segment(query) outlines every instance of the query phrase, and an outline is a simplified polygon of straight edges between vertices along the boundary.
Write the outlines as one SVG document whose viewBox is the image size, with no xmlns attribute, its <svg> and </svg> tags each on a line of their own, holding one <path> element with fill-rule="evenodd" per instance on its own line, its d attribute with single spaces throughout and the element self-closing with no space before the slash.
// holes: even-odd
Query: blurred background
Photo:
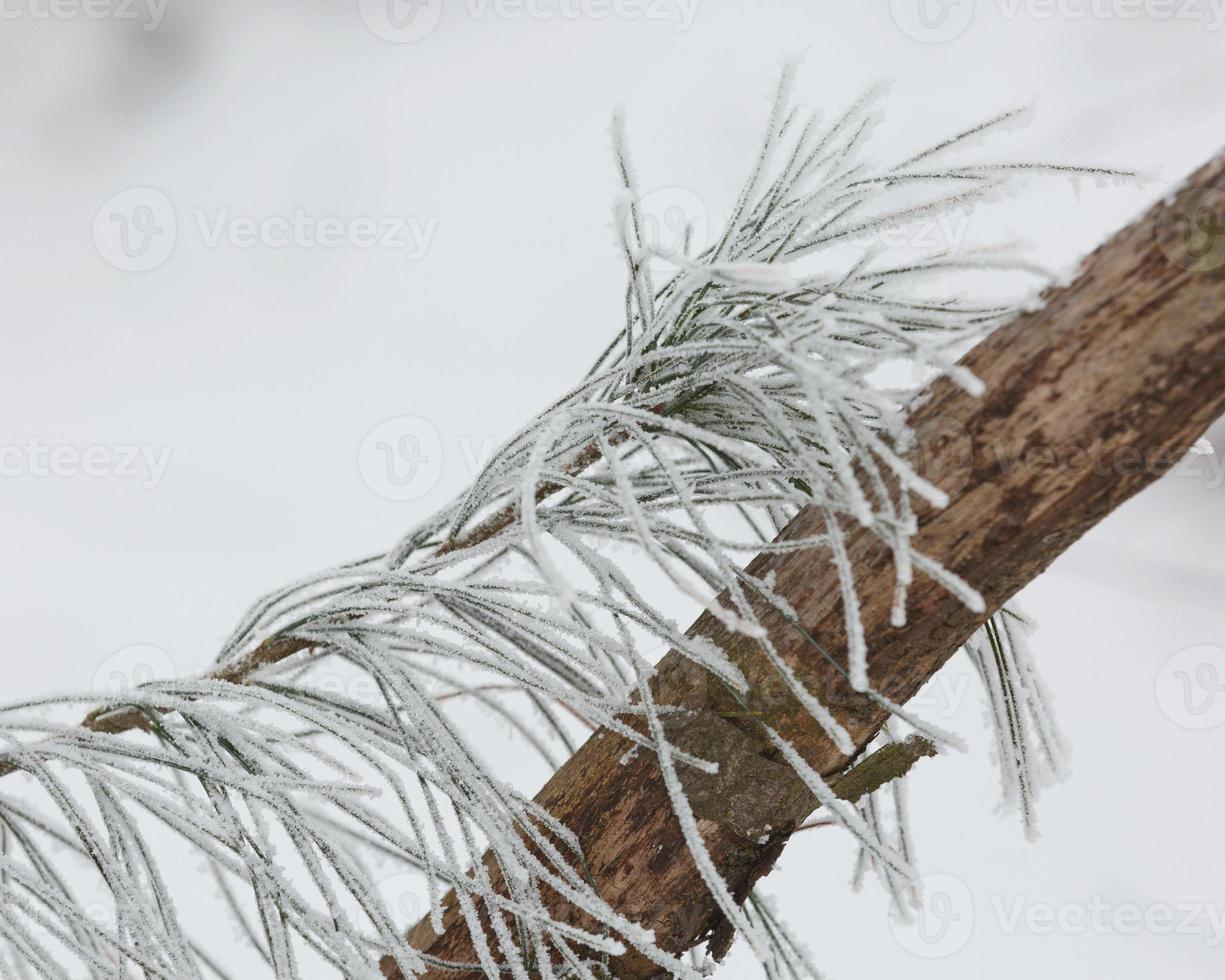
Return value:
<svg viewBox="0 0 1225 980">
<path fill-rule="evenodd" d="M 718 224 L 751 163 L 782 59 L 805 54 L 796 99 L 837 112 L 872 82 L 893 80 L 876 152 L 897 157 L 1006 107 L 1034 104 L 1033 124 L 975 152 L 978 159 L 1036 159 L 1141 170 L 1139 187 L 1037 181 L 966 227 L 931 231 L 982 242 L 1023 241 L 1035 259 L 1063 271 L 1225 145 L 1225 0 L 755 0 L 415 0 L 246 0 L 5 0 L 0 6 L 0 332 L 0 577 L 4 699 L 202 671 L 250 600 L 307 572 L 379 550 L 467 484 L 494 446 L 581 375 L 621 321 L 623 277 L 611 222 L 617 187 L 607 129 L 613 108 L 623 105 L 642 186 L 652 190 L 661 235 L 682 209 L 698 224 Z M 992 813 L 999 794 L 984 710 L 967 661 L 955 660 L 920 699 L 927 717 L 970 736 L 971 753 L 922 763 L 911 789 L 917 859 L 954 910 L 934 930 L 895 923 L 877 883 L 850 891 L 854 848 L 837 830 L 810 830 L 796 839 L 764 887 L 830 977 L 1013 978 L 1079 972 L 1123 978 L 1220 976 L 1225 962 L 1225 844 L 1220 833 L 1225 747 L 1225 462 L 1200 456 L 1117 513 L 1068 552 L 1021 599 L 1043 628 L 1034 642 L 1074 752 L 1072 777 L 1043 797 L 1041 842 L 1025 843 L 1016 820 Z M 525 753 L 507 749 L 497 722 L 472 713 L 472 738 L 515 784 L 533 791 L 547 775 Z M 757 977 L 754 960 L 738 947 L 720 977 Z M 1180 701 L 1179 675 L 1198 684 Z"/>
</svg>

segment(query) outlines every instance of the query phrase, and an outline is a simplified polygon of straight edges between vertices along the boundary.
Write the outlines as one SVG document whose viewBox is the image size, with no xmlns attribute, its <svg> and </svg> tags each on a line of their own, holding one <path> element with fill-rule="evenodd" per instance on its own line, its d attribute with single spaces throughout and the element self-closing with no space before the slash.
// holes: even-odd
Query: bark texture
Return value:
<svg viewBox="0 0 1225 980">
<path fill-rule="evenodd" d="M 992 613 L 1104 517 L 1179 461 L 1225 408 L 1225 242 L 1217 240 L 1225 223 L 1225 155 L 1195 174 L 1183 193 L 1117 234 L 1090 257 L 1073 285 L 1048 292 L 1044 307 L 1001 328 L 962 361 L 986 383 L 986 396 L 974 399 L 943 380 L 933 385 L 912 411 L 924 470 L 953 497 L 950 507 L 922 513 L 916 546 L 981 590 Z M 620 765 L 629 744 L 615 734 L 597 731 L 535 797 L 577 834 L 600 894 L 622 913 L 654 930 L 660 946 L 677 953 L 707 939 L 717 953 L 732 938 L 693 866 L 652 756 L 642 752 Z M 663 658 L 655 687 L 661 701 L 694 709 L 673 727 L 673 740 L 721 763 L 719 774 L 686 776 L 707 847 L 734 894 L 743 899 L 756 880 L 771 868 L 789 837 L 815 807 L 807 790 L 761 739 L 754 721 L 674 651 Z M 909 625 L 898 630 L 889 623 L 894 570 L 890 552 L 869 534 L 848 528 L 848 546 L 857 574 L 874 688 L 896 702 L 907 702 L 983 622 L 943 588 L 920 574 L 909 594 Z M 854 761 L 838 751 L 779 683 L 751 640 L 731 633 L 706 613 L 689 630 L 722 645 L 753 686 L 752 709 L 795 745 L 817 770 L 836 783 Z M 788 599 L 808 633 L 844 664 L 845 632 L 836 576 L 826 557 L 813 551 L 758 557 L 751 566 L 754 575 L 776 574 L 776 590 Z M 767 613 L 766 623 L 778 649 L 807 685 L 832 709 L 862 749 L 879 730 L 886 716 L 874 702 L 852 690 L 843 675 L 791 624 Z M 447 960 L 473 962 L 470 937 L 452 902 L 440 936 L 424 920 L 409 933 L 412 945 Z M 617 977 L 646 979 L 658 970 L 633 953 L 612 964 Z M 822 531 L 818 513 L 805 510 L 782 532 L 782 538 L 802 538 Z M 555 914 L 583 921 L 560 902 Z M 387 960 L 387 977 L 401 977 L 398 966 Z"/>
</svg>

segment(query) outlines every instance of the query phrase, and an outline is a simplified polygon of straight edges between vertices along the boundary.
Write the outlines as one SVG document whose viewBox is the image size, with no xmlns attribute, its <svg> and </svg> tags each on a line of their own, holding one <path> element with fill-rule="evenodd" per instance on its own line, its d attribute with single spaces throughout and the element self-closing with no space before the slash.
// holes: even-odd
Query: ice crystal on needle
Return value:
<svg viewBox="0 0 1225 980">
<path fill-rule="evenodd" d="M 0 975 L 22 977 L 226 976 L 225 967 L 180 918 L 156 851 L 176 839 L 201 854 L 223 901 L 271 977 L 298 977 L 309 960 L 348 978 L 381 978 L 380 957 L 392 956 L 406 973 L 441 964 L 407 945 L 405 916 L 375 888 L 374 859 L 419 875 L 436 930 L 443 893 L 451 889 L 475 940 L 476 968 L 488 976 L 593 977 L 607 958 L 634 947 L 670 975 L 698 978 L 705 967 L 660 950 L 651 934 L 606 903 L 584 873 L 580 843 L 564 826 L 488 768 L 447 707 L 471 699 L 498 713 L 555 765 L 554 747 L 574 748 L 574 717 L 621 735 L 657 760 L 685 838 L 716 902 L 773 976 L 812 975 L 808 959 L 763 900 L 739 907 L 706 853 L 678 773 L 713 764 L 671 744 L 651 689 L 651 649 L 672 648 L 725 687 L 743 694 L 746 680 L 716 645 L 686 636 L 666 611 L 681 595 L 755 643 L 818 723 L 848 754 L 856 748 L 816 691 L 807 691 L 773 648 L 751 595 L 792 618 L 784 598 L 743 570 L 751 555 L 805 546 L 837 568 L 849 642 L 844 665 L 855 688 L 871 692 L 872 678 L 844 531 L 860 525 L 891 548 L 896 573 L 895 623 L 904 625 L 907 589 L 916 571 L 933 576 L 981 613 L 978 593 L 914 548 L 916 498 L 941 507 L 948 498 L 908 463 L 907 403 L 917 387 L 885 387 L 880 375 L 905 362 L 918 380 L 942 375 L 975 394 L 982 385 L 954 362 L 964 349 L 1015 314 L 1015 305 L 937 295 L 931 286 L 959 273 L 1021 268 L 991 252 L 915 254 L 887 246 L 882 232 L 974 207 L 1024 171 L 1067 169 L 949 163 L 952 153 L 1016 119 L 1008 112 L 885 168 L 863 160 L 878 108 L 871 94 L 825 125 L 790 108 L 788 71 L 747 182 L 713 243 L 694 254 L 664 250 L 644 237 L 641 193 L 618 120 L 612 131 L 622 184 L 617 226 L 628 271 L 624 324 L 585 378 L 500 447 L 466 492 L 383 554 L 298 581 L 258 602 L 223 648 L 210 677 L 146 684 L 100 707 L 140 718 L 146 735 L 116 735 L 67 723 L 61 710 L 83 699 L 55 698 L 0 709 L 3 766 L 29 774 L 0 792 Z M 1049 727 L 1028 660 L 1001 623 L 971 646 L 1008 732 L 1009 790 L 1029 813 L 1029 736 L 1018 731 L 1020 713 L 1044 741 Z M 776 732 L 765 734 L 900 893 L 911 870 L 906 834 L 883 834 L 876 804 L 846 805 Z M 81 913 L 77 868 L 91 869 L 114 906 L 106 922 Z M 804 542 L 773 543 L 776 535 L 802 507 L 820 509 L 825 534 Z M 319 686 L 322 665 L 368 678 L 377 696 L 359 699 Z M 546 893 L 586 912 L 583 928 L 552 917 Z M 898 726 L 921 724 L 897 707 Z"/>
</svg>

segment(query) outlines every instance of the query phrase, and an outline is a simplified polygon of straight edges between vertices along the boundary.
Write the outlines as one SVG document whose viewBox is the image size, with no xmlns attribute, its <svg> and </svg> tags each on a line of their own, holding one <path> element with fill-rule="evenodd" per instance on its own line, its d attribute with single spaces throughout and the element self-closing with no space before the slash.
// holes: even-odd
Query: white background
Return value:
<svg viewBox="0 0 1225 980">
<path fill-rule="evenodd" d="M 916 41 L 878 0 L 700 0 L 689 29 L 667 1 L 654 17 L 537 16 L 450 2 L 434 32 L 412 43 L 389 43 L 368 31 L 355 1 L 171 0 L 156 31 L 133 21 L 39 18 L 37 0 L 9 0 L 0 24 L 0 337 L 0 445 L 170 447 L 170 465 L 155 489 L 125 477 L 0 477 L 0 579 L 4 698 L 89 684 L 114 651 L 139 643 L 161 647 L 180 674 L 201 670 L 250 599 L 302 573 L 382 548 L 471 479 L 471 460 L 577 379 L 620 321 L 623 281 L 610 223 L 616 184 L 606 136 L 611 109 L 624 104 L 643 185 L 686 188 L 714 216 L 728 204 L 750 162 L 782 57 L 806 50 L 797 98 L 836 111 L 873 80 L 894 79 L 880 154 L 900 153 L 1006 106 L 1036 102 L 1035 124 L 978 154 L 1142 168 L 1154 179 L 1139 190 L 1033 183 L 978 236 L 1025 239 L 1043 262 L 1066 267 L 1225 143 L 1225 35 L 1208 0 L 1166 20 L 1167 4 L 1063 5 L 952 2 L 948 14 L 973 20 L 947 43 Z M 1196 733 L 1171 722 L 1153 694 L 1162 664 L 1184 647 L 1225 644 L 1225 488 L 1206 478 L 1167 478 L 1076 545 L 1022 597 L 1043 628 L 1036 644 L 1075 752 L 1073 777 L 1043 798 L 1041 843 L 1025 844 L 1014 821 L 992 815 L 997 792 L 981 706 L 959 662 L 927 704 L 928 716 L 972 735 L 972 754 L 923 763 L 911 791 L 918 856 L 924 870 L 957 876 L 969 889 L 974 917 L 967 944 L 941 960 L 913 956 L 894 935 L 880 888 L 848 890 L 852 849 L 831 829 L 796 839 L 765 887 L 831 977 L 1221 976 L 1225 947 L 1204 935 L 1008 931 L 992 900 L 1073 908 L 1099 899 L 1141 906 L 1211 903 L 1225 915 L 1225 846 L 1220 835 L 1225 726 Z M 315 216 L 408 216 L 435 229 L 423 257 L 382 249 L 205 246 L 193 212 L 288 216 L 297 207 Z M 90 228 L 106 200 L 130 187 L 155 187 L 170 199 L 179 223 L 175 252 L 152 272 L 119 272 L 98 252 Z M 420 499 L 396 502 L 375 494 L 361 476 L 358 446 L 375 425 L 406 414 L 426 418 L 440 435 L 440 481 Z M 757 976 L 754 962 L 739 950 L 720 976 Z M 507 776 L 532 790 L 544 773 L 508 764 Z"/>
</svg>

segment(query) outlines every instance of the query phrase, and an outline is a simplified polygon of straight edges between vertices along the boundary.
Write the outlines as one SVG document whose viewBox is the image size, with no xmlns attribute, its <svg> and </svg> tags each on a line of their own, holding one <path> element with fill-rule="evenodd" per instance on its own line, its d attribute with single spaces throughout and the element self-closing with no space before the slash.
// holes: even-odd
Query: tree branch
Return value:
<svg viewBox="0 0 1225 980">
<path fill-rule="evenodd" d="M 945 380 L 936 382 L 912 410 L 924 470 L 953 497 L 946 510 L 922 512 L 915 548 L 979 588 L 992 613 L 1105 516 L 1178 462 L 1225 407 L 1225 269 L 1212 269 L 1186 221 L 1188 193 L 1225 187 L 1225 156 L 1199 170 L 1180 199 L 1160 205 L 1093 253 L 1073 286 L 1050 291 L 1045 307 L 998 330 L 961 361 L 987 384 L 985 397 L 974 399 Z M 751 692 L 749 712 L 675 651 L 663 658 L 653 685 L 659 702 L 685 708 L 668 723 L 673 742 L 721 765 L 716 775 L 689 772 L 683 777 L 710 854 L 735 896 L 742 901 L 816 805 L 807 790 L 762 734 L 766 723 L 783 736 L 817 771 L 834 781 L 850 764 L 783 686 L 750 637 L 730 633 L 715 617 L 704 613 L 689 631 L 718 643 L 747 676 Z M 535 798 L 582 840 L 586 865 L 604 900 L 654 933 L 661 948 L 678 953 L 713 935 L 724 948 L 727 930 L 686 848 L 654 758 L 642 751 L 623 761 L 630 742 L 600 730 L 549 781 Z M 891 553 L 874 535 L 848 527 L 844 532 L 856 575 L 875 691 L 897 703 L 908 701 L 984 621 L 932 578 L 919 577 L 909 592 L 909 625 L 899 629 L 889 623 L 895 573 Z M 770 574 L 800 620 L 792 624 L 761 601 L 758 608 L 780 654 L 841 721 L 862 752 L 888 717 L 880 702 L 853 690 L 845 674 L 845 629 L 835 569 L 809 552 L 760 555 L 749 568 L 759 578 Z M 413 946 L 450 961 L 475 962 L 467 927 L 451 901 L 439 936 L 425 919 L 408 936 Z M 820 512 L 808 508 L 779 535 L 783 541 L 821 534 Z M 616 977 L 647 978 L 658 969 L 632 952 L 611 965 Z M 1215 228 L 1225 227 L 1224 194 L 1198 199 L 1215 209 Z M 577 911 L 554 899 L 555 916 L 590 926 Z M 399 967 L 387 959 L 384 975 L 401 978 Z"/>
</svg>

